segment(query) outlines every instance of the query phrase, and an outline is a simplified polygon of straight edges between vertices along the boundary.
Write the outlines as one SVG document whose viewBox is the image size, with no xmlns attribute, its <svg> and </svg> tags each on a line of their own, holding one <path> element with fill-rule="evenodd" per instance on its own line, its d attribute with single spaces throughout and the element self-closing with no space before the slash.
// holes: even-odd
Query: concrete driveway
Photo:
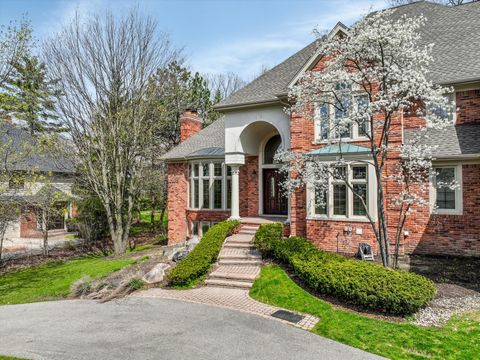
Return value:
<svg viewBox="0 0 480 360">
<path fill-rule="evenodd" d="M 286 324 L 245 313 L 206 305 L 187 303 L 173 300 L 131 298 L 101 305 L 92 301 L 64 301 L 5 306 L 0 306 L 0 355 L 9 355 L 32 359 L 143 359 L 207 360 L 218 359 L 272 359 L 276 360 L 291 359 L 330 359 L 381 359 L 376 356 L 324 338 Z"/>
</svg>

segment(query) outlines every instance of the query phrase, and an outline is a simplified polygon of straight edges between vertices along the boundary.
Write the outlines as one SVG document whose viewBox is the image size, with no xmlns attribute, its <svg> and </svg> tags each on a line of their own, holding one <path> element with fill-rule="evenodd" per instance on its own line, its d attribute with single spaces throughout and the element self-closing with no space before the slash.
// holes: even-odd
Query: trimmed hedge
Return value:
<svg viewBox="0 0 480 360">
<path fill-rule="evenodd" d="M 300 237 L 294 237 L 287 239 L 282 239 L 283 230 L 280 224 L 269 224 L 261 226 L 254 240 L 264 254 L 271 256 L 291 266 L 294 272 L 311 288 L 323 294 L 334 296 L 347 302 L 368 309 L 398 315 L 405 315 L 414 313 L 434 298 L 436 290 L 433 282 L 422 276 L 412 273 L 392 269 L 373 263 L 349 259 L 339 255 L 319 250 L 307 239 Z"/>
<path fill-rule="evenodd" d="M 191 252 L 174 267 L 167 277 L 169 284 L 175 286 L 185 286 L 189 284 L 207 273 L 211 265 L 216 261 L 222 245 L 225 239 L 239 223 L 238 221 L 226 221 L 216 224 L 210 228 Z"/>
</svg>

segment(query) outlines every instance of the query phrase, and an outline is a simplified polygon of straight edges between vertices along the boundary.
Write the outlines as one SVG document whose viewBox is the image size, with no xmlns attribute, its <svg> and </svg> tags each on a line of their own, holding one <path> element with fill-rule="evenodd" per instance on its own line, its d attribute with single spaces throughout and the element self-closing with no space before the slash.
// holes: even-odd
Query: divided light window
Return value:
<svg viewBox="0 0 480 360">
<path fill-rule="evenodd" d="M 368 195 L 368 169 L 367 165 L 356 164 L 338 167 L 333 171 L 333 175 L 328 181 L 327 191 L 321 186 L 314 187 L 311 209 L 311 214 L 315 216 L 329 218 L 343 217 L 348 218 L 362 218 L 366 217 L 369 202 Z"/>
<path fill-rule="evenodd" d="M 369 99 L 367 95 L 363 94 L 354 94 L 340 100 L 341 106 L 335 106 L 331 104 L 318 104 L 315 108 L 314 123 L 315 121 L 315 141 L 325 141 L 329 139 L 353 139 L 365 137 L 369 132 L 369 125 L 368 121 L 350 124 L 350 126 L 346 126 L 342 125 L 342 120 L 348 116 L 348 111 L 354 106 L 359 112 L 367 108 L 369 103 Z"/>
<path fill-rule="evenodd" d="M 189 208 L 194 209 L 228 209 L 230 206 L 231 196 L 226 194 L 230 192 L 231 182 L 231 174 L 230 170 L 224 163 L 218 162 L 196 162 L 189 165 Z"/>
<path fill-rule="evenodd" d="M 434 187 L 433 192 L 433 204 L 437 213 L 446 214 L 461 214 L 463 205 L 462 204 L 462 181 L 461 172 L 462 168 L 461 165 L 455 166 L 435 166 L 434 171 L 435 176 L 433 183 Z"/>
</svg>

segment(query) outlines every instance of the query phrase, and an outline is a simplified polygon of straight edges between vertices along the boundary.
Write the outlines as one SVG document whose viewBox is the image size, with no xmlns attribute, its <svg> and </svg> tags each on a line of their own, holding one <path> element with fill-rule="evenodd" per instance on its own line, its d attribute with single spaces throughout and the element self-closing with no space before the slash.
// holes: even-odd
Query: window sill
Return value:
<svg viewBox="0 0 480 360">
<path fill-rule="evenodd" d="M 461 216 L 463 215 L 463 211 L 459 210 L 437 210 L 435 211 L 431 211 L 431 214 L 434 215 L 440 215 Z"/>
<path fill-rule="evenodd" d="M 337 217 L 331 217 L 317 216 L 309 215 L 311 216 L 307 216 L 306 220 L 315 221 L 329 221 L 344 222 L 365 223 L 370 223 L 370 221 L 366 218 L 357 218 Z"/>
</svg>

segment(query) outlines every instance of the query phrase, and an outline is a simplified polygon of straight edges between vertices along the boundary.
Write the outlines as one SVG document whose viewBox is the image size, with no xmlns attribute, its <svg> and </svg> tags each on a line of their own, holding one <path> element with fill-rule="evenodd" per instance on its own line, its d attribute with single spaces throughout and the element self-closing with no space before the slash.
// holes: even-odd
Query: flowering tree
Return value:
<svg viewBox="0 0 480 360">
<path fill-rule="evenodd" d="M 424 25 L 425 18 L 395 17 L 393 11 L 385 11 L 365 17 L 344 34 L 320 39 L 319 53 L 323 55 L 324 69 L 319 71 L 307 71 L 290 90 L 293 113 L 316 122 L 318 139 L 333 146 L 338 150 L 334 160 L 326 162 L 314 154 L 304 154 L 285 152 L 277 154 L 277 161 L 282 162 L 282 171 L 292 175 L 283 184 L 289 193 L 301 187 L 313 186 L 315 206 L 319 208 L 326 205 L 326 193 L 332 180 L 341 181 L 352 193 L 359 213 L 369 220 L 377 241 L 384 266 L 391 266 L 391 237 L 394 236 L 395 250 L 397 254 L 406 218 L 417 206 L 427 205 L 428 177 L 430 173 L 433 147 L 422 146 L 421 137 L 427 136 L 426 128 L 442 128 L 447 122 L 443 114 L 451 106 L 443 95 L 450 90 L 435 85 L 428 79 L 429 65 L 432 61 L 431 50 L 433 45 L 421 46 L 418 29 Z M 375 206 L 368 206 L 366 187 L 355 183 L 345 170 L 348 166 L 359 163 L 368 164 L 373 170 L 376 183 Z M 399 135 L 400 127 L 406 114 L 423 117 L 426 126 L 414 132 L 416 139 L 403 145 Z M 363 140 L 359 145 L 368 150 L 364 160 L 352 159 L 342 151 L 347 148 L 345 139 L 356 137 Z M 397 180 L 399 189 L 392 204 L 388 204 L 385 195 L 385 179 Z M 393 205 L 398 214 L 395 234 L 388 233 L 389 225 L 386 213 Z M 387 167 L 393 157 L 398 157 L 393 171 Z M 362 178 L 364 174 L 353 175 Z"/>
</svg>

